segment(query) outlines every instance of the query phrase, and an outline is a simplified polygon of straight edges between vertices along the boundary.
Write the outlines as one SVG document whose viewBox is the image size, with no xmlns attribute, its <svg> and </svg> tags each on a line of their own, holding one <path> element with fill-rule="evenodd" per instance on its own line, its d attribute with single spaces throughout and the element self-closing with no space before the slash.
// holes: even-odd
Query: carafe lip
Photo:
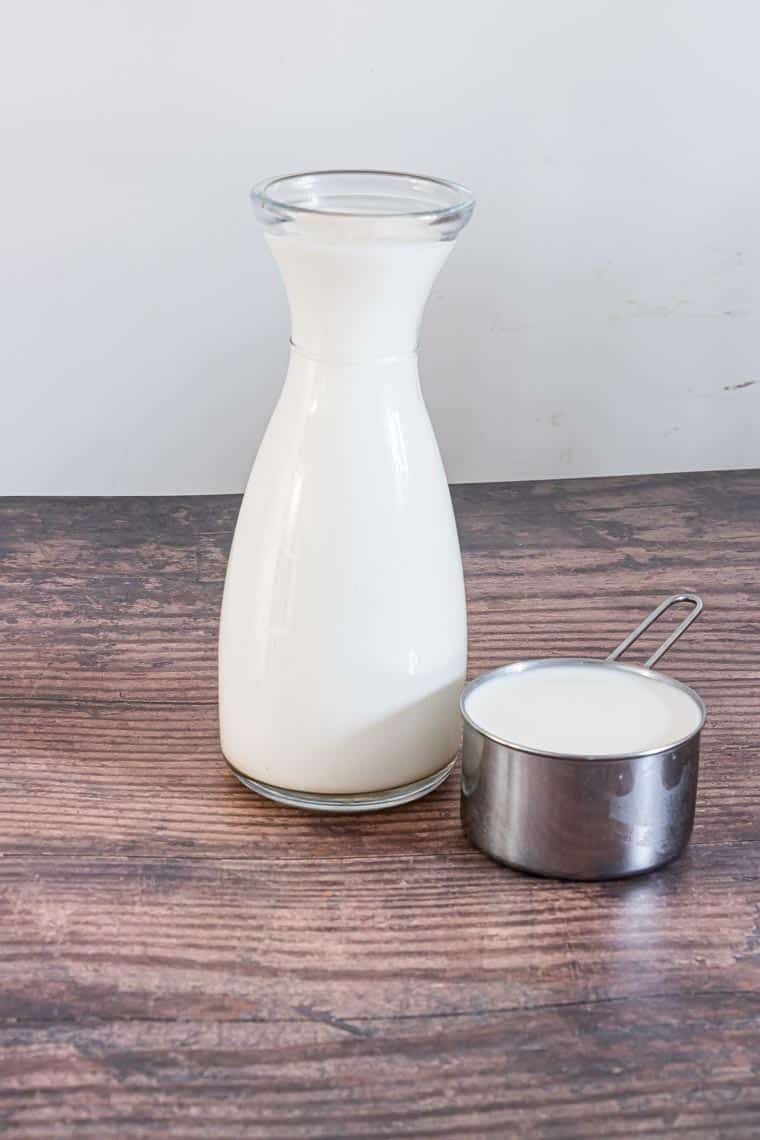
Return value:
<svg viewBox="0 0 760 1140">
<path fill-rule="evenodd" d="M 290 214 L 316 214 L 336 217 L 444 219 L 473 210 L 475 200 L 472 192 L 460 183 L 436 177 L 403 172 L 367 169 L 336 169 L 286 174 L 265 179 L 253 186 L 251 197 L 255 206 L 262 210 Z M 341 198 L 354 205 L 339 205 Z M 360 205 L 362 197 L 367 200 L 364 206 Z"/>
</svg>

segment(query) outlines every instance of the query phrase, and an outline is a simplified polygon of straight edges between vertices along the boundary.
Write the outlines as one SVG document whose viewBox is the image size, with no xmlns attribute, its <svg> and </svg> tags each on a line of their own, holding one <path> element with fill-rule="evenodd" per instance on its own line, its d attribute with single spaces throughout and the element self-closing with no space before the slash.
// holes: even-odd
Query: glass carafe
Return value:
<svg viewBox="0 0 760 1140">
<path fill-rule="evenodd" d="M 466 669 L 466 613 L 460 552 L 446 477 L 419 385 L 416 349 L 420 319 L 432 285 L 474 207 L 471 194 L 457 184 L 409 175 L 373 172 L 323 172 L 273 179 L 254 188 L 253 204 L 285 283 L 291 311 L 291 353 L 286 381 L 256 458 L 239 513 L 226 577 L 220 629 L 219 676 L 221 743 L 227 761 L 245 786 L 281 802 L 325 810 L 368 810 L 406 802 L 433 790 L 449 773 L 460 742 L 459 698 Z"/>
</svg>

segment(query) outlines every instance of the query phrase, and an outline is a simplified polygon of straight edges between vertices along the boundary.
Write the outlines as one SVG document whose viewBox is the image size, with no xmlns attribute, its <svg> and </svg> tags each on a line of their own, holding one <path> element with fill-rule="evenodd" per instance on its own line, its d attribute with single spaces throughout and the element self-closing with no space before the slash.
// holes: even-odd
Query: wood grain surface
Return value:
<svg viewBox="0 0 760 1140">
<path fill-rule="evenodd" d="M 239 497 L 0 501 L 0 1136 L 30 1138 L 447 1136 L 608 1137 L 648 1136 L 757 1137 L 760 1127 L 760 472 L 734 472 L 453 488 L 468 589 L 471 674 L 520 657 L 606 654 L 661 597 L 681 589 L 703 594 L 706 613 L 662 666 L 700 691 L 708 706 L 695 833 L 685 857 L 654 876 L 606 884 L 568 884 L 522 876 L 495 865 L 467 846 L 459 827 L 457 777 L 426 799 L 392 812 L 348 818 L 312 816 L 259 800 L 238 785 L 220 758 L 216 716 L 216 632 L 226 558 Z"/>
</svg>

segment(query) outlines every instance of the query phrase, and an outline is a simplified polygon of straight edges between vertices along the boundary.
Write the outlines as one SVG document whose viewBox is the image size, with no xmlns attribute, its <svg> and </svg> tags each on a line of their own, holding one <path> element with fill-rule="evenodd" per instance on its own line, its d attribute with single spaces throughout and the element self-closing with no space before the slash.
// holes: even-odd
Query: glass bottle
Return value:
<svg viewBox="0 0 760 1140">
<path fill-rule="evenodd" d="M 416 353 L 419 324 L 431 288 L 475 202 L 460 185 L 436 179 L 384 172 L 342 171 L 288 176 L 259 184 L 252 193 L 255 210 L 285 283 L 291 312 L 291 353 L 286 381 L 255 461 L 239 513 L 227 571 L 220 627 L 219 692 L 222 751 L 237 776 L 249 788 L 278 801 L 313 809 L 357 811 L 396 805 L 428 793 L 447 777 L 458 749 L 461 727 L 458 702 L 466 670 L 466 613 L 460 552 L 447 482 L 419 384 Z"/>
</svg>

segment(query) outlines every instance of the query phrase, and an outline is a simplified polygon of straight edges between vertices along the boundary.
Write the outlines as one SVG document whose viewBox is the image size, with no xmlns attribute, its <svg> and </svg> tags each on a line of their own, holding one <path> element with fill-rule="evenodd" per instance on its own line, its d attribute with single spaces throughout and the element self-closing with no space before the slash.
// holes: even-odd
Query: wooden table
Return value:
<svg viewBox="0 0 760 1140">
<path fill-rule="evenodd" d="M 216 635 L 223 574 L 239 498 L 5 500 L 0 506 L 0 750 L 0 1134 L 9 1138 L 188 1138 L 394 1136 L 435 1137 L 758 1137 L 760 1127 L 760 472 L 455 487 L 468 584 L 472 673 L 515 659 L 553 654 L 604 654 L 663 596 L 683 587 L 705 596 L 706 614 L 667 659 L 670 672 L 699 689 L 708 706 L 697 822 L 689 853 L 673 866 L 647 878 L 584 886 L 526 877 L 496 866 L 468 846 L 459 830 L 457 778 L 424 801 L 365 818 L 320 817 L 280 808 L 245 791 L 223 765 L 217 737 Z"/>
</svg>

